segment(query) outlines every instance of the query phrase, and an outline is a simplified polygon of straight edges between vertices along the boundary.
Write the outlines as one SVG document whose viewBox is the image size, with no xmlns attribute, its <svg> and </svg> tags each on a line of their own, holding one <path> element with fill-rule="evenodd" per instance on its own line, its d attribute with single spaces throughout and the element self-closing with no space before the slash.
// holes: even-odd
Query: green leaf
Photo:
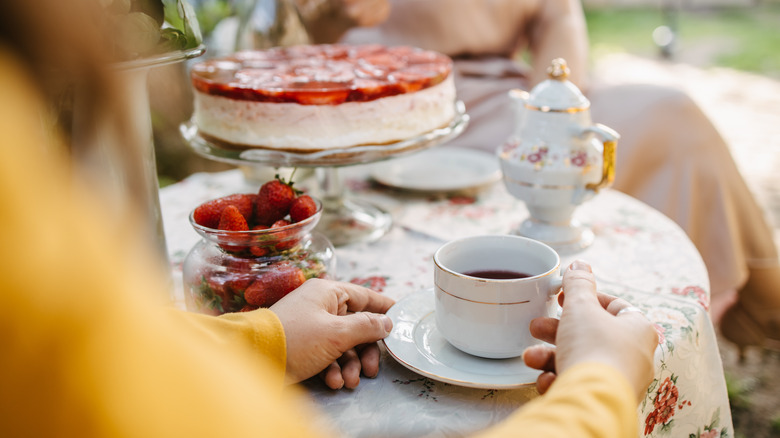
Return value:
<svg viewBox="0 0 780 438">
<path fill-rule="evenodd" d="M 183 32 L 174 28 L 166 28 L 161 31 L 161 45 L 160 50 L 163 52 L 179 50 L 183 50 L 187 45 L 187 39 Z"/>
<path fill-rule="evenodd" d="M 720 408 L 717 408 L 713 414 L 709 427 L 710 429 L 714 429 L 715 427 L 719 426 L 720 418 Z"/>
<path fill-rule="evenodd" d="M 178 0 L 178 5 L 179 13 L 183 21 L 184 27 L 183 31 L 188 40 L 188 44 L 187 48 L 195 47 L 202 42 L 202 35 L 199 24 L 197 20 L 197 16 L 192 6 L 185 0 Z"/>
<path fill-rule="evenodd" d="M 178 11 L 177 0 L 162 0 L 164 7 L 164 13 L 165 21 L 171 26 L 182 31 L 183 31 L 183 20 Z"/>
<path fill-rule="evenodd" d="M 202 35 L 195 11 L 191 5 L 185 0 L 161 0 L 164 6 L 164 11 L 165 21 L 173 28 L 178 30 L 184 35 L 185 43 L 181 49 L 197 47 L 202 41 Z"/>
<path fill-rule="evenodd" d="M 659 381 L 658 379 L 654 379 L 648 387 L 647 392 L 649 394 L 653 393 L 657 389 L 659 385 Z"/>
</svg>

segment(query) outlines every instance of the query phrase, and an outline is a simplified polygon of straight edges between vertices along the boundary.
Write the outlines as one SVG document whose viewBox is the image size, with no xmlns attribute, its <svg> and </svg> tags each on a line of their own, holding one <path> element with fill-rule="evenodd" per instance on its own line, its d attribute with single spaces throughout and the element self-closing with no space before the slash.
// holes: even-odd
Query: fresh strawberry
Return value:
<svg viewBox="0 0 780 438">
<path fill-rule="evenodd" d="M 261 257 L 269 254 L 270 251 L 269 248 L 262 246 L 251 246 L 250 245 L 249 250 L 252 255 L 256 257 Z"/>
<path fill-rule="evenodd" d="M 226 278 L 226 284 L 234 294 L 240 294 L 244 292 L 247 287 L 251 285 L 254 280 L 255 275 L 250 273 L 244 273 L 232 272 L 228 271 L 225 276 Z"/>
<path fill-rule="evenodd" d="M 298 197 L 292 202 L 289 213 L 292 222 L 299 222 L 315 214 L 317 210 L 317 204 L 309 195 L 303 195 Z"/>
<path fill-rule="evenodd" d="M 249 250 L 251 254 L 257 257 L 261 257 L 267 255 L 270 251 L 266 243 L 265 245 L 263 241 L 258 239 L 255 245 L 250 246 Z M 265 230 L 271 227 L 264 225 L 255 225 L 251 230 Z"/>
<path fill-rule="evenodd" d="M 236 207 L 232 205 L 228 205 L 224 209 L 219 222 L 218 229 L 228 231 L 248 231 L 249 229 L 244 217 Z M 242 252 L 246 247 L 241 245 L 231 245 L 220 242 L 220 246 L 227 251 L 234 252 Z M 246 238 L 248 236 L 236 236 L 236 240 L 240 241 L 242 237 Z M 221 239 L 227 239 L 225 236 Z"/>
<path fill-rule="evenodd" d="M 206 202 L 197 207 L 193 213 L 193 218 L 197 224 L 210 228 L 217 228 L 223 211 L 227 205 L 232 205 L 236 207 L 244 218 L 247 223 L 252 223 L 254 203 L 258 195 L 253 194 L 234 194 Z"/>
<path fill-rule="evenodd" d="M 295 246 L 300 240 L 299 238 L 295 238 L 296 231 L 292 230 L 286 231 L 280 231 L 276 234 L 278 238 L 274 247 L 276 251 L 284 251 L 289 249 Z M 282 219 L 275 222 L 271 227 L 271 229 L 279 228 L 284 227 L 291 225 L 291 222 L 285 219 Z"/>
<path fill-rule="evenodd" d="M 279 228 L 291 225 L 291 222 L 285 219 L 281 219 L 276 221 L 272 224 L 270 228 L 272 229 L 277 228 Z"/>
<path fill-rule="evenodd" d="M 296 196 L 296 192 L 292 187 L 292 183 L 287 183 L 277 177 L 277 178 L 262 185 L 258 193 L 255 208 L 255 223 L 269 226 L 288 215 L 291 204 Z"/>
<path fill-rule="evenodd" d="M 305 282 L 306 278 L 303 271 L 299 267 L 284 263 L 280 263 L 271 266 L 269 270 L 258 276 L 254 283 L 245 290 L 244 297 L 248 305 L 268 307 L 272 305 L 287 294 L 300 286 Z"/>
<path fill-rule="evenodd" d="M 247 273 L 251 272 L 256 265 L 256 263 L 253 259 L 228 255 L 222 257 L 221 265 L 225 267 L 226 271 L 230 271 L 242 273 Z"/>
<path fill-rule="evenodd" d="M 254 207 L 257 198 L 257 194 L 234 194 L 222 198 L 226 203 L 235 206 L 244 217 L 247 223 L 252 223 L 253 219 Z"/>
<path fill-rule="evenodd" d="M 248 231 L 249 229 L 246 219 L 241 213 L 238 208 L 233 205 L 227 205 L 222 212 L 219 223 L 217 228 L 221 230 L 232 231 Z"/>
<path fill-rule="evenodd" d="M 225 205 L 218 199 L 202 204 L 196 208 L 193 213 L 193 218 L 196 223 L 202 226 L 210 228 L 215 228 L 218 226 L 222 211 Z"/>
</svg>

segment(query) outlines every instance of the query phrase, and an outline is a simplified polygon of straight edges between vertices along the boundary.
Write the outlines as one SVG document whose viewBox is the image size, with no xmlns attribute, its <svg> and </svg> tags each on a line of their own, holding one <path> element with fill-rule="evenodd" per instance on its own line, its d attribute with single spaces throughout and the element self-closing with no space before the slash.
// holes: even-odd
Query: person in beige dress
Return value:
<svg viewBox="0 0 780 438">
<path fill-rule="evenodd" d="M 449 145 L 494 151 L 513 129 L 513 108 L 506 91 L 516 88 L 529 89 L 547 77 L 545 71 L 553 58 L 565 58 L 572 72 L 569 78 L 590 98 L 592 119 L 616 130 L 621 134 L 617 157 L 617 174 L 613 188 L 626 193 L 660 210 L 683 228 L 699 250 L 710 274 L 713 319 L 720 322 L 721 333 L 740 347 L 741 353 L 746 345 L 764 346 L 780 339 L 780 266 L 776 247 L 762 208 L 756 201 L 739 172 L 723 138 L 691 98 L 679 90 L 651 85 L 603 86 L 588 76 L 588 43 L 586 24 L 579 0 L 347 0 L 315 1 L 321 10 L 330 10 L 329 32 L 324 32 L 310 0 L 297 0 L 302 6 L 302 16 L 315 42 L 380 43 L 388 45 L 410 45 L 438 51 L 454 57 L 457 91 L 471 118 L 470 126 Z M 346 5 L 340 11 L 333 3 Z"/>
</svg>

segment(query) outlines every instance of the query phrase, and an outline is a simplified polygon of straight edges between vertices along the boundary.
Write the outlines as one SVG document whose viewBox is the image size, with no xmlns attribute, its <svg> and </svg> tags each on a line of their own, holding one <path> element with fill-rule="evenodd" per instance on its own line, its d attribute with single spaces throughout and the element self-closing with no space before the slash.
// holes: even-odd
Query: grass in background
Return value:
<svg viewBox="0 0 780 438">
<path fill-rule="evenodd" d="M 679 35 L 673 60 L 681 62 L 689 62 L 702 67 L 719 66 L 752 72 L 780 79 L 780 3 L 774 2 L 758 6 L 686 10 L 681 10 L 673 14 L 665 13 L 661 7 L 651 8 L 590 8 L 585 10 L 593 58 L 616 52 L 626 52 L 644 56 L 660 56 L 660 51 L 653 41 L 652 32 L 660 25 L 676 25 Z"/>
</svg>

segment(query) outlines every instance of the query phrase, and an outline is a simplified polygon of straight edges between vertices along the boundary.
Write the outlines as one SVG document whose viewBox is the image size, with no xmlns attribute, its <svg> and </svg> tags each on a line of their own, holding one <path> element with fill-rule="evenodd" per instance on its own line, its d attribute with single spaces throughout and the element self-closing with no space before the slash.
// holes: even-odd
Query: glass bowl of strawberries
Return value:
<svg viewBox="0 0 780 438">
<path fill-rule="evenodd" d="M 262 185 L 258 193 L 235 194 L 211 200 L 196 207 L 190 215 L 190 223 L 202 239 L 191 250 L 185 259 L 183 267 L 183 281 L 186 307 L 190 311 L 214 315 L 232 312 L 247 311 L 270 306 L 310 278 L 328 278 L 335 266 L 335 254 L 333 244 L 323 235 L 313 231 L 322 214 L 322 202 L 293 189 L 291 184 L 277 178 Z"/>
</svg>

